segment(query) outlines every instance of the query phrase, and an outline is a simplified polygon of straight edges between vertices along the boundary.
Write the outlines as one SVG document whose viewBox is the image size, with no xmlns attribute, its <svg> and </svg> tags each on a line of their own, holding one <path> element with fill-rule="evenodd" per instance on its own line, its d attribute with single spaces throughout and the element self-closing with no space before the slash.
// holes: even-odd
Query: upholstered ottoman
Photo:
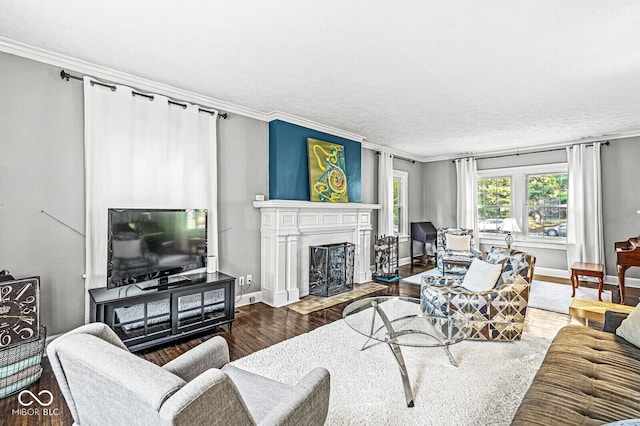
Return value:
<svg viewBox="0 0 640 426">
<path fill-rule="evenodd" d="M 618 420 L 640 418 L 640 349 L 611 332 L 594 330 L 584 326 L 571 325 L 562 328 L 553 341 L 541 366 L 514 417 L 512 425 L 600 425 Z"/>
</svg>

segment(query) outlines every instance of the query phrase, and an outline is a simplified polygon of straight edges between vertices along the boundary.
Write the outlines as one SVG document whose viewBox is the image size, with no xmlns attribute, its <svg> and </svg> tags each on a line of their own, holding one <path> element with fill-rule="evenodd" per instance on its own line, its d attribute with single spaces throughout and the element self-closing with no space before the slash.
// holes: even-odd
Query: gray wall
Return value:
<svg viewBox="0 0 640 426">
<path fill-rule="evenodd" d="M 60 333 L 84 323 L 84 237 L 43 214 L 42 209 L 84 234 L 84 158 L 83 135 L 83 91 L 81 82 L 63 82 L 59 76 L 60 69 L 6 54 L 0 53 L 0 91 L 1 95 L 0 110 L 0 268 L 7 269 L 17 278 L 41 276 L 41 323 L 47 326 L 49 335 Z"/>
<path fill-rule="evenodd" d="M 616 275 L 616 257 L 614 246 L 615 241 L 624 241 L 640 234 L 640 216 L 636 212 L 640 207 L 640 169 L 637 164 L 640 157 L 640 137 L 612 140 L 609 146 L 602 146 L 603 221 L 606 271 L 607 275 Z M 450 161 L 438 162 L 424 163 L 424 210 L 428 219 L 437 227 L 456 223 L 456 176 L 454 163 Z M 515 155 L 497 158 L 478 160 L 478 170 L 553 163 L 566 162 L 566 150 L 558 150 L 551 152 Z M 553 269 L 568 270 L 565 249 L 555 249 L 533 248 L 529 250 L 537 256 L 536 266 Z M 627 273 L 628 277 L 640 278 L 640 268 L 630 268 Z M 489 250 L 489 245 L 482 245 L 480 249 Z"/>
<path fill-rule="evenodd" d="M 257 194 L 268 194 L 268 123 L 237 115 L 230 114 L 226 120 L 219 120 L 218 130 L 219 222 L 220 239 L 219 244 L 220 261 L 219 270 L 237 277 L 251 274 L 253 281 L 251 286 L 244 289 L 246 293 L 260 290 L 261 259 L 260 254 L 260 210 L 253 207 L 252 202 Z"/>
<path fill-rule="evenodd" d="M 40 275 L 41 279 L 41 320 L 48 328 L 49 336 L 64 332 L 84 323 L 84 269 L 85 255 L 84 238 L 41 213 L 45 210 L 84 234 L 84 188 L 83 93 L 81 81 L 64 82 L 59 76 L 60 69 L 0 52 L 1 92 L 0 114 L 0 269 L 8 269 L 16 277 Z M 255 283 L 246 292 L 258 291 L 260 284 L 260 213 L 250 204 L 257 194 L 268 194 L 268 123 L 230 114 L 228 119 L 219 121 L 218 134 L 220 270 L 234 276 L 251 274 Z"/>
<path fill-rule="evenodd" d="M 428 220 L 424 218 L 423 205 L 423 164 L 418 162 L 414 163 L 394 158 L 393 163 L 394 169 L 404 171 L 408 173 L 408 190 L 409 208 L 408 215 L 409 223 L 419 221 Z M 374 150 L 362 149 L 362 203 L 378 204 L 378 156 Z M 400 259 L 410 256 L 410 252 L 409 241 L 400 243 L 399 248 L 399 255 Z M 372 217 L 373 227 L 372 238 L 376 236 L 378 227 L 377 223 L 378 211 L 374 210 Z M 375 253 L 371 249 L 371 265 L 375 263 Z"/>
<path fill-rule="evenodd" d="M 377 204 L 377 181 L 378 177 L 377 170 L 378 158 L 375 151 L 363 148 L 361 158 L 361 202 L 364 204 Z M 373 210 L 371 218 L 373 227 L 372 234 L 372 239 L 377 233 L 377 210 Z M 370 249 L 370 255 L 369 264 L 372 265 L 375 263 L 375 252 Z"/>
<path fill-rule="evenodd" d="M 431 221 L 436 228 L 447 226 L 455 226 L 457 221 L 456 208 L 457 203 L 456 198 L 456 174 L 455 165 L 451 160 L 426 163 L 423 164 L 423 208 L 425 221 Z"/>
<path fill-rule="evenodd" d="M 616 275 L 616 255 L 613 243 L 620 241 L 625 241 L 640 234 L 640 216 L 636 212 L 640 207 L 640 168 L 638 164 L 640 157 L 640 137 L 612 141 L 601 150 L 602 168 L 603 207 L 605 257 L 606 271 L 608 275 Z M 640 278 L 640 268 L 631 268 L 626 272 L 627 277 Z"/>
<path fill-rule="evenodd" d="M 41 276 L 41 322 L 48 326 L 50 335 L 61 333 L 82 324 L 84 320 L 84 238 L 40 212 L 46 211 L 84 234 L 84 170 L 82 85 L 76 81 L 64 82 L 59 77 L 60 69 L 0 52 L 1 92 L 0 118 L 0 268 L 10 270 L 15 277 Z M 230 114 L 229 119 L 219 121 L 219 188 L 220 270 L 235 276 L 253 274 L 254 283 L 246 292 L 259 291 L 260 263 L 259 211 L 250 205 L 256 194 L 268 194 L 268 123 Z M 640 234 L 640 216 L 635 213 L 640 206 L 640 169 L 636 166 L 640 153 L 640 138 L 631 138 L 613 142 L 602 150 L 603 166 L 604 219 L 607 273 L 615 275 L 615 254 L 612 243 Z M 455 165 L 450 161 L 414 164 L 395 159 L 393 167 L 409 172 L 409 221 L 432 221 L 436 227 L 456 224 L 456 186 Z M 362 203 L 377 203 L 377 157 L 374 151 L 362 149 Z M 564 152 L 515 156 L 478 162 L 480 169 L 564 161 Z M 536 250 L 539 266 L 566 270 L 566 260 L 555 251 Z M 408 257 L 408 242 L 401 245 L 401 257 Z M 629 270 L 628 276 L 640 277 L 640 268 Z M 374 216 L 374 235 L 378 226 Z"/>
<path fill-rule="evenodd" d="M 426 220 L 423 210 L 423 193 L 422 189 L 424 184 L 423 179 L 423 164 L 418 162 L 412 163 L 407 161 L 394 158 L 393 163 L 394 170 L 404 171 L 408 173 L 408 218 L 409 224 L 412 222 L 418 222 Z M 411 240 L 399 244 L 399 259 L 410 257 L 410 246 Z M 410 227 L 408 231 L 410 234 Z"/>
<path fill-rule="evenodd" d="M 364 204 L 375 204 L 377 201 L 377 162 L 378 158 L 375 151 L 363 148 L 361 158 L 361 202 Z M 374 220 L 374 224 L 378 223 Z"/>
</svg>

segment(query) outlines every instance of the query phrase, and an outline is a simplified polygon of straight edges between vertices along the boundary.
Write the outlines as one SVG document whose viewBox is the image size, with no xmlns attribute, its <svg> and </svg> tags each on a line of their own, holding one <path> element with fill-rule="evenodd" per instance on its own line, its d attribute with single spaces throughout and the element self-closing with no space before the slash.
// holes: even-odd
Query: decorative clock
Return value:
<svg viewBox="0 0 640 426">
<path fill-rule="evenodd" d="M 39 277 L 32 278 L 0 282 L 0 350 L 17 344 L 34 340 L 39 337 Z"/>
</svg>

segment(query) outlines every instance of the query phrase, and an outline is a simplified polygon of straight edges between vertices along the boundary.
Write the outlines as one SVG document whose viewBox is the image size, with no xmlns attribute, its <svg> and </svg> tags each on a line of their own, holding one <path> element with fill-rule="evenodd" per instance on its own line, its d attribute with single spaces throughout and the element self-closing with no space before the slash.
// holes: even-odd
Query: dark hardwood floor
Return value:
<svg viewBox="0 0 640 426">
<path fill-rule="evenodd" d="M 300 314 L 288 308 L 273 308 L 261 303 L 236 308 L 232 333 L 225 328 L 215 332 L 169 345 L 138 353 L 138 355 L 160 366 L 215 335 L 222 335 L 229 344 L 231 361 L 237 359 L 272 345 L 312 330 L 342 318 L 342 311 L 350 301 L 305 315 Z M 53 403 L 48 407 L 46 412 L 40 407 L 37 412 L 20 412 L 21 407 L 15 394 L 0 400 L 0 424 L 10 426 L 61 425 L 71 425 L 73 420 L 53 375 L 48 360 L 44 359 L 43 363 L 44 371 L 40 380 L 28 389 L 35 394 L 47 389 L 53 394 Z M 529 309 L 527 316 L 527 322 L 525 330 L 546 337 L 552 337 L 558 329 L 569 322 L 568 316 L 534 309 Z M 419 286 L 400 283 L 395 283 L 372 295 L 398 295 L 412 297 L 419 297 Z M 416 264 L 400 267 L 400 276 L 407 277 L 431 268 L 433 264 L 422 266 Z M 634 305 L 638 303 L 640 289 L 627 288 L 627 304 Z M 559 282 L 569 285 L 569 280 L 545 278 L 545 280 Z M 611 286 L 614 296 L 614 301 L 618 300 L 617 287 Z"/>
</svg>

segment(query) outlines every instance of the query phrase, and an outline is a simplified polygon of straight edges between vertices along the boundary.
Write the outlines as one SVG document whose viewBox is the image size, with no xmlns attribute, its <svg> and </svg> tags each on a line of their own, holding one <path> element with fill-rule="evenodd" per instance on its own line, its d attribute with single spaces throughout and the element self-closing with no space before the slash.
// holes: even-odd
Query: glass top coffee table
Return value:
<svg viewBox="0 0 640 426">
<path fill-rule="evenodd" d="M 463 315 L 457 312 L 450 317 L 440 317 L 424 314 L 420 306 L 420 299 L 403 297 L 384 296 L 361 299 L 350 304 L 343 310 L 343 318 L 350 328 L 368 338 L 360 350 L 366 349 L 371 341 L 386 343 L 393 353 L 399 367 L 408 408 L 414 406 L 413 395 L 404 359 L 401 350 L 401 346 L 420 347 L 443 347 L 452 365 L 457 367 L 457 363 L 449 350 L 449 346 L 464 340 L 469 336 L 471 329 L 471 324 Z"/>
</svg>

